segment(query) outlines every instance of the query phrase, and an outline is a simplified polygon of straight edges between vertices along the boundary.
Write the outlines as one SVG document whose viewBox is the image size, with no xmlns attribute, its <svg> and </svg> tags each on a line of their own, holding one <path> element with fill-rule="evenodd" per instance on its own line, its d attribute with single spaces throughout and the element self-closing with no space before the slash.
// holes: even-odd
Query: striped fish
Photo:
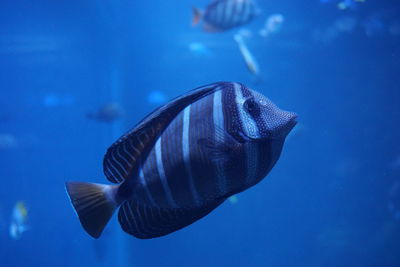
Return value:
<svg viewBox="0 0 400 267">
<path fill-rule="evenodd" d="M 296 123 L 296 114 L 281 110 L 265 97 L 239 83 L 220 82 L 194 89 L 159 108 L 145 118 L 135 127 L 120 138 L 108 149 L 103 162 L 104 174 L 113 185 L 108 185 L 78 182 L 67 182 L 65 187 L 83 227 L 92 237 L 98 238 L 115 210 L 119 208 L 118 219 L 123 230 L 138 238 L 145 239 L 163 236 L 180 229 L 205 216 L 231 196 L 245 190 L 261 181 L 273 167 L 279 158 L 285 138 Z"/>
<path fill-rule="evenodd" d="M 252 0 L 215 0 L 208 6 L 204 12 L 203 12 L 196 8 L 193 8 L 193 18 L 192 22 L 193 26 L 199 23 L 202 17 L 203 23 L 203 30 L 210 32 L 219 32 L 228 30 L 245 24 L 250 22 L 259 12 L 256 6 Z"/>
</svg>

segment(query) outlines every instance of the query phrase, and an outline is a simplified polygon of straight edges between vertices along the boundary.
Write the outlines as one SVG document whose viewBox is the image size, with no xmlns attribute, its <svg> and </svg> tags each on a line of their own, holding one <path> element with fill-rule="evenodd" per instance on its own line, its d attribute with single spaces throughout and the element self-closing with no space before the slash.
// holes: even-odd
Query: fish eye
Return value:
<svg viewBox="0 0 400 267">
<path fill-rule="evenodd" d="M 253 117 L 258 117 L 260 114 L 260 108 L 256 101 L 252 98 L 245 100 L 244 105 L 245 110 Z"/>
</svg>

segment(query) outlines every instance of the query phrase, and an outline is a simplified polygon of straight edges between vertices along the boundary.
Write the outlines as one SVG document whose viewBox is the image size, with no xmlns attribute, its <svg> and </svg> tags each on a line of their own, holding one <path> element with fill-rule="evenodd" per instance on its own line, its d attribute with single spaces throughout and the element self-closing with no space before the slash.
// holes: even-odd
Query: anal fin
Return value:
<svg viewBox="0 0 400 267">
<path fill-rule="evenodd" d="M 163 236 L 169 234 L 185 227 L 200 219 L 208 214 L 223 202 L 226 199 L 223 199 L 201 207 L 191 208 L 166 209 L 152 206 L 141 205 L 134 201 L 126 201 L 121 207 L 119 211 L 118 218 L 119 221 L 123 230 L 129 234 L 141 239 L 148 239 Z"/>
</svg>

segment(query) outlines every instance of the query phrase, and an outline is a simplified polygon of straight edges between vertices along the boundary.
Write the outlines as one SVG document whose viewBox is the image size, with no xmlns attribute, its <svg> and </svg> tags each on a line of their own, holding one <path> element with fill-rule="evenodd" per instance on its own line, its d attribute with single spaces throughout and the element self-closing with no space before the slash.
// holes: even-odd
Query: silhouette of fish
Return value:
<svg viewBox="0 0 400 267">
<path fill-rule="evenodd" d="M 216 0 L 209 5 L 204 12 L 196 8 L 193 8 L 193 13 L 192 26 L 197 25 L 202 18 L 203 21 L 203 29 L 208 32 L 219 32 L 228 30 L 248 23 L 260 12 L 252 0 Z"/>
</svg>

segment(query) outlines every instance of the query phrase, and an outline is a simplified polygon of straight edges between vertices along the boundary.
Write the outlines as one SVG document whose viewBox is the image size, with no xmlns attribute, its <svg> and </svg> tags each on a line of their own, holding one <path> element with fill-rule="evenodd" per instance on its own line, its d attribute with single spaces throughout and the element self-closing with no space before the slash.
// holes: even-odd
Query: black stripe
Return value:
<svg viewBox="0 0 400 267">
<path fill-rule="evenodd" d="M 215 134 L 213 119 L 213 96 L 210 95 L 192 104 L 191 108 L 190 119 L 189 137 L 190 147 L 190 156 L 192 172 L 195 187 L 196 187 L 201 202 L 213 200 L 218 194 L 218 178 L 216 174 L 216 171 L 212 164 L 212 159 L 208 150 L 204 146 L 199 143 L 199 139 L 203 139 L 214 140 Z"/>
<path fill-rule="evenodd" d="M 266 123 L 264 117 L 259 115 L 257 116 L 250 114 L 252 117 L 255 123 L 259 133 L 262 136 L 266 136 L 268 131 Z M 260 99 L 260 94 L 254 91 L 253 91 L 242 85 L 241 89 L 244 97 L 247 98 L 253 97 L 256 101 Z"/>
<path fill-rule="evenodd" d="M 228 88 L 222 92 L 222 98 L 224 118 L 225 128 L 231 136 L 238 140 L 242 139 L 241 133 L 243 133 L 243 129 L 241 124 L 240 119 L 239 111 L 237 110 L 236 97 L 235 90 L 233 84 Z M 244 151 L 240 153 L 239 152 L 237 157 L 232 158 L 229 166 L 225 166 L 225 174 L 227 178 L 227 189 L 231 194 L 236 193 L 241 189 L 242 189 L 245 183 L 246 171 L 246 162 L 243 157 Z"/>
<path fill-rule="evenodd" d="M 237 17 L 239 18 L 238 23 L 240 25 L 245 23 L 246 22 L 246 18 L 248 13 L 249 6 L 249 2 L 247 1 L 243 1 L 243 5 L 242 5 L 243 7 L 239 16 Z"/>
<path fill-rule="evenodd" d="M 173 198 L 179 207 L 184 207 L 193 204 L 193 197 L 191 193 L 188 178 L 188 174 L 186 173 L 183 156 L 182 145 L 183 121 L 183 110 L 172 122 L 162 134 L 162 142 L 161 142 L 163 157 L 164 169 Z"/>
<path fill-rule="evenodd" d="M 244 98 L 254 97 L 251 92 L 247 87 L 242 84 L 240 84 L 240 89 Z"/>
<path fill-rule="evenodd" d="M 143 166 L 143 173 L 145 181 L 146 181 L 147 187 L 156 204 L 161 207 L 169 207 L 162 184 L 158 171 L 157 166 L 155 151 L 155 149 L 153 149 L 148 156 Z"/>
<path fill-rule="evenodd" d="M 217 8 L 221 1 L 213 1 L 207 8 L 204 17 L 204 21 L 213 25 L 215 25 L 218 17 L 217 16 Z"/>
</svg>

